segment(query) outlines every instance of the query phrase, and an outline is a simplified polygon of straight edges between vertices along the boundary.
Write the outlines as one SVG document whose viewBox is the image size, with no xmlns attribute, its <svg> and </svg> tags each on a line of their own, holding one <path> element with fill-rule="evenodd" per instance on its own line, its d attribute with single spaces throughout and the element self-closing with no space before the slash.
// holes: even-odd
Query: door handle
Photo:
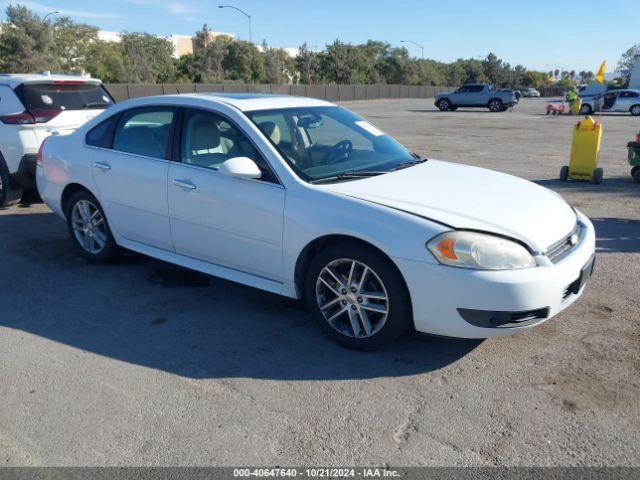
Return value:
<svg viewBox="0 0 640 480">
<path fill-rule="evenodd" d="M 102 162 L 94 162 L 94 167 L 103 171 L 108 171 L 112 169 L 112 168 L 109 164 Z"/>
<path fill-rule="evenodd" d="M 173 184 L 185 190 L 194 190 L 197 188 L 195 184 L 194 185 L 191 181 L 187 180 L 173 179 Z"/>
</svg>

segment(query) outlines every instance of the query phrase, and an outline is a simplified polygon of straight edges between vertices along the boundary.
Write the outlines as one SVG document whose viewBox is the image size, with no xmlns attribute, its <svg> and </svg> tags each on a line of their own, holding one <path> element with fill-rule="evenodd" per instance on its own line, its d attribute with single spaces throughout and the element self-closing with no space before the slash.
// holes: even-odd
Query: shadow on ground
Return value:
<svg viewBox="0 0 640 480">
<path fill-rule="evenodd" d="M 0 326 L 23 331 L 88 352 L 190 378 L 236 378 L 241 377 L 286 380 L 341 380 L 414 375 L 436 370 L 455 362 L 478 346 L 480 341 L 452 340 L 418 336 L 410 336 L 379 352 L 367 353 L 346 350 L 333 344 L 312 321 L 301 303 L 181 268 L 136 254 L 128 254 L 112 265 L 89 265 L 74 252 L 63 223 L 54 214 L 0 215 L 0 260 L 13 275 L 0 280 L 0 301 L 6 313 L 0 316 Z M 78 356 L 78 368 L 82 368 L 82 356 Z"/>
<path fill-rule="evenodd" d="M 591 218 L 595 228 L 597 239 L 596 244 L 598 252 L 605 253 L 640 253 L 640 221 L 634 220 L 614 218 Z"/>
<path fill-rule="evenodd" d="M 565 191 L 583 191 L 592 194 L 614 194 L 627 195 L 633 197 L 640 197 L 640 185 L 634 182 L 630 175 L 627 177 L 606 177 L 606 170 L 605 177 L 601 184 L 596 185 L 588 181 L 575 180 L 571 180 L 564 182 L 557 179 L 548 179 L 532 180 L 537 184 L 560 192 Z"/>
</svg>

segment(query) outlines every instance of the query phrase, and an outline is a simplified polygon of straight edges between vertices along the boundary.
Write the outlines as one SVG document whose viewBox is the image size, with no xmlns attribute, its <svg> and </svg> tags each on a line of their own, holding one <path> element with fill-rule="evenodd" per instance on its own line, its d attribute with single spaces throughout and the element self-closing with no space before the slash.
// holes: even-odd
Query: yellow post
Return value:
<svg viewBox="0 0 640 480">
<path fill-rule="evenodd" d="M 570 160 L 568 171 L 568 178 L 574 179 L 589 180 L 599 184 L 602 180 L 603 172 L 597 165 L 602 135 L 602 123 L 596 122 L 590 115 L 574 126 Z"/>
</svg>

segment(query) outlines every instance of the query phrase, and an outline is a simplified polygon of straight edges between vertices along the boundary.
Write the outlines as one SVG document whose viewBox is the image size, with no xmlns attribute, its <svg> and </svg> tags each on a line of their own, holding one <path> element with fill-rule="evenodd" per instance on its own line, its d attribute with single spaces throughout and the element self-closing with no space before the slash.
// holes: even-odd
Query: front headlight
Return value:
<svg viewBox="0 0 640 480">
<path fill-rule="evenodd" d="M 438 235 L 427 243 L 427 247 L 440 263 L 450 266 L 473 269 L 490 270 L 505 270 L 529 268 L 536 266 L 536 262 L 528 250 L 518 243 L 501 237 L 481 233 L 466 231 L 451 231 Z"/>
</svg>

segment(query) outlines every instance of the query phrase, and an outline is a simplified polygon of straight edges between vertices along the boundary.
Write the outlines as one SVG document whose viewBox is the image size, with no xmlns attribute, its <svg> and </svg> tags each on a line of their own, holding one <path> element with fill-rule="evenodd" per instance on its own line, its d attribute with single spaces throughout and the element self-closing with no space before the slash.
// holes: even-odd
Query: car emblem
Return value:
<svg viewBox="0 0 640 480">
<path fill-rule="evenodd" d="M 578 242 L 579 238 L 577 234 L 573 234 L 569 239 L 569 241 L 570 245 L 575 246 Z"/>
</svg>

